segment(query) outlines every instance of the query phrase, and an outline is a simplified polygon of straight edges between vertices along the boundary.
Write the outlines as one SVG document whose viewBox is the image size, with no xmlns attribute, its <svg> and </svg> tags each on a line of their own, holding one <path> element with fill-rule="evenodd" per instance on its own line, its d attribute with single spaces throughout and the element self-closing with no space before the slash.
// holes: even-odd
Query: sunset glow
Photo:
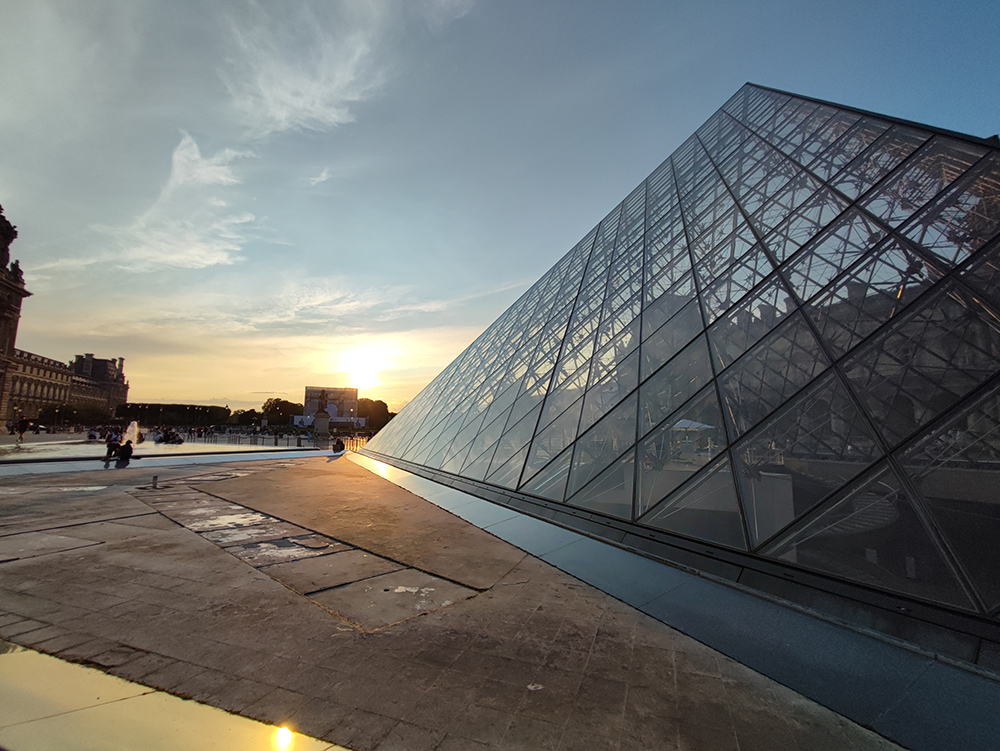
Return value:
<svg viewBox="0 0 1000 751">
<path fill-rule="evenodd" d="M 339 353 L 339 365 L 336 369 L 347 374 L 350 386 L 360 389 L 370 389 L 380 385 L 379 373 L 392 367 L 389 350 L 376 347 L 364 347 Z"/>
</svg>

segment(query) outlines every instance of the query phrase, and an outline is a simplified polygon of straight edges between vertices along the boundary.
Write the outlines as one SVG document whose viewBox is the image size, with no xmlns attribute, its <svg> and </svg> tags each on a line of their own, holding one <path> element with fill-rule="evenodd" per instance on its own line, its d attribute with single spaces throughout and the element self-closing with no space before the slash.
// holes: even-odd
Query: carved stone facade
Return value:
<svg viewBox="0 0 1000 751">
<path fill-rule="evenodd" d="M 8 410 L 5 414 L 5 421 L 10 422 L 25 417 L 32 420 L 38 419 L 40 411 L 49 405 L 57 405 L 66 404 L 70 401 L 72 385 L 72 371 L 65 363 L 46 357 L 21 350 L 15 349 L 7 375 L 4 391 L 8 396 Z"/>
<path fill-rule="evenodd" d="M 95 358 L 93 354 L 77 355 L 70 367 L 72 374 L 72 386 L 69 400 L 73 408 L 101 410 L 107 412 L 109 417 L 113 416 L 117 407 L 127 402 L 129 385 L 125 377 L 123 369 L 124 358 L 112 359 Z"/>
<path fill-rule="evenodd" d="M 31 294 L 26 290 L 21 272 L 16 262 L 7 267 L 6 261 L 9 257 L 6 245 L 0 242 L 1 249 L 0 258 L 4 263 L 0 268 L 0 418 L 6 417 L 11 409 L 9 395 L 8 382 L 13 376 L 17 367 L 15 360 L 15 343 L 22 301 Z"/>
</svg>

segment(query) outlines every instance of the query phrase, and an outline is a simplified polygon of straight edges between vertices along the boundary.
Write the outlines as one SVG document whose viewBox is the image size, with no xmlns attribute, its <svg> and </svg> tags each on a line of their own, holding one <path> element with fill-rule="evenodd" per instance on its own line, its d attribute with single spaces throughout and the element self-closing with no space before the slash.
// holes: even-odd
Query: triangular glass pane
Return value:
<svg viewBox="0 0 1000 751">
<path fill-rule="evenodd" d="M 730 267 L 714 282 L 702 291 L 701 298 L 706 320 L 711 323 L 734 304 L 738 302 L 752 289 L 774 271 L 774 266 L 759 245 L 755 252 L 749 253 Z"/>
<path fill-rule="evenodd" d="M 590 359 L 594 349 L 594 336 L 589 334 L 584 343 L 571 353 L 565 354 L 562 357 L 552 384 L 552 388 L 557 388 L 583 369 L 585 374 L 589 372 Z"/>
<path fill-rule="evenodd" d="M 547 396 L 538 428 L 543 429 L 559 416 L 584 395 L 587 378 L 587 373 L 581 371 Z"/>
<path fill-rule="evenodd" d="M 997 542 L 1000 538 L 1000 506 L 997 502 L 997 493 L 1000 486 L 1000 386 L 995 386 L 974 402 L 959 409 L 939 427 L 921 438 L 901 456 L 901 462 L 937 526 L 943 533 L 954 553 L 967 572 L 988 610 L 1000 607 L 1000 558 L 997 554 Z"/>
<path fill-rule="evenodd" d="M 540 406 L 534 409 L 517 423 L 506 430 L 499 442 L 491 463 L 490 472 L 494 471 L 504 463 L 520 449 L 527 446 L 536 427 Z"/>
<path fill-rule="evenodd" d="M 448 446 L 444 445 L 431 457 L 423 463 L 425 467 L 439 468 L 444 459 Z"/>
<path fill-rule="evenodd" d="M 573 449 L 569 447 L 553 461 L 531 479 L 521 486 L 520 492 L 541 497 L 549 500 L 563 502 L 569 472 Z"/>
<path fill-rule="evenodd" d="M 819 155 L 825 153 L 830 146 L 835 143 L 847 133 L 861 117 L 857 114 L 841 110 L 836 113 L 802 143 L 791 155 L 793 160 L 805 166 L 809 165 Z"/>
<path fill-rule="evenodd" d="M 540 387 L 536 387 L 520 395 L 514 404 L 508 419 L 508 424 L 515 424 L 519 421 L 529 412 L 541 404 L 545 396 L 545 389 Z"/>
<path fill-rule="evenodd" d="M 794 308 L 794 302 L 777 273 L 713 324 L 708 331 L 714 359 L 721 370 L 727 367 L 789 315 Z"/>
<path fill-rule="evenodd" d="M 697 301 L 693 301 L 643 342 L 641 346 L 641 357 L 640 380 L 644 380 L 665 363 L 672 358 L 696 336 L 704 330 L 704 326 L 700 307 Z"/>
<path fill-rule="evenodd" d="M 751 250 L 755 244 L 755 239 L 748 226 L 744 222 L 737 231 L 716 246 L 710 254 L 699 261 L 696 267 L 696 273 L 703 288 L 708 286 L 713 280 L 724 274 L 725 270 Z"/>
<path fill-rule="evenodd" d="M 499 440 L 506 422 L 507 413 L 499 417 L 482 429 L 473 442 L 472 449 L 469 456 L 470 462 L 479 458 L 483 452 L 493 448 Z M 492 456 L 492 450 L 489 455 Z"/>
<path fill-rule="evenodd" d="M 492 402 L 487 412 L 486 422 L 487 424 L 494 420 L 497 416 L 507 411 L 511 406 L 515 400 L 519 391 L 518 386 L 515 384 L 510 386 Z"/>
<path fill-rule="evenodd" d="M 690 272 L 665 292 L 656 297 L 653 301 L 643 312 L 643 335 L 647 336 L 672 317 L 686 305 L 696 298 L 693 274 Z M 651 289 L 647 284 L 646 292 L 648 298 Z"/>
<path fill-rule="evenodd" d="M 475 417 L 470 420 L 466 419 L 464 426 L 460 432 L 456 437 L 452 445 L 452 455 L 462 448 L 468 447 L 478 433 L 483 424 L 485 417 L 485 413 Z"/>
<path fill-rule="evenodd" d="M 751 216 L 750 220 L 761 235 L 766 235 L 789 217 L 795 209 L 802 205 L 823 186 L 816 179 L 804 172 L 800 172 L 779 191 L 759 210 Z"/>
<path fill-rule="evenodd" d="M 945 561 L 901 484 L 885 464 L 825 504 L 806 524 L 783 536 L 760 552 L 764 555 L 789 562 L 804 568 L 871 586 L 969 610 L 975 609 L 950 567 Z"/>
<path fill-rule="evenodd" d="M 743 213 L 729 200 L 725 205 L 729 208 L 726 212 L 718 216 L 713 212 L 706 213 L 700 220 L 689 225 L 690 248 L 692 257 L 696 263 L 701 261 L 727 244 L 727 239 L 744 227 Z"/>
<path fill-rule="evenodd" d="M 964 174 L 972 165 L 987 153 L 986 148 L 938 135 L 926 144 L 895 173 L 864 198 L 860 205 L 892 225 L 897 225 L 903 222 L 942 190 Z"/>
<path fill-rule="evenodd" d="M 797 311 L 783 324 L 753 348 L 719 377 L 719 385 L 731 434 L 735 437 L 744 433 L 779 407 L 827 367 L 831 364 L 806 322 L 802 313 Z"/>
<path fill-rule="evenodd" d="M 961 263 L 997 235 L 1000 230 L 1000 155 L 993 152 L 984 164 L 977 165 L 972 175 L 935 201 L 911 221 L 904 233 L 915 242 L 951 263 Z"/>
<path fill-rule="evenodd" d="M 504 464 L 487 476 L 486 481 L 492 484 L 506 487 L 513 490 L 517 486 L 528 450 L 528 446 L 524 446 Z"/>
<path fill-rule="evenodd" d="M 568 490 L 570 496 L 582 487 L 636 442 L 636 417 L 637 393 L 635 392 L 608 414 L 577 441 Z"/>
<path fill-rule="evenodd" d="M 779 224 L 771 234 L 767 236 L 765 242 L 778 263 L 782 263 L 816 235 L 822 228 L 828 225 L 847 208 L 847 204 L 839 195 L 824 187 L 816 192 L 812 197 Z"/>
<path fill-rule="evenodd" d="M 823 180 L 829 180 L 831 176 L 837 173 L 872 144 L 890 127 L 888 123 L 869 117 L 864 117 L 841 138 L 815 159 L 807 166 Z"/>
<path fill-rule="evenodd" d="M 736 549 L 747 550 L 740 511 L 728 457 L 724 456 L 706 468 L 639 520 L 643 525 Z"/>
<path fill-rule="evenodd" d="M 569 505 L 624 519 L 631 519 L 634 481 L 634 451 L 629 451 L 580 491 L 566 501 Z"/>
<path fill-rule="evenodd" d="M 615 391 L 622 397 L 638 386 L 639 364 L 639 352 L 634 346 L 617 351 L 613 346 L 595 357 L 590 380 L 592 390 L 599 387 Z"/>
<path fill-rule="evenodd" d="M 851 265 L 885 237 L 885 231 L 862 212 L 854 209 L 847 212 L 816 239 L 785 269 L 784 276 L 801 300 L 808 300 L 835 277 Z"/>
<path fill-rule="evenodd" d="M 532 444 L 531 451 L 525 470 L 524 477 L 528 478 L 544 466 L 576 439 L 583 400 L 579 399 L 559 417 L 535 436 Z"/>
<path fill-rule="evenodd" d="M 693 342 L 643 384 L 640 389 L 640 435 L 644 434 L 654 427 L 662 419 L 683 404 L 711 379 L 712 375 L 707 345 L 703 335 Z"/>
<path fill-rule="evenodd" d="M 844 364 L 845 373 L 887 441 L 894 445 L 928 422 L 1000 369 L 1000 321 L 974 297 L 947 280 L 940 290 L 890 325 L 886 331 L 862 348 Z"/>
<path fill-rule="evenodd" d="M 905 126 L 897 125 L 892 127 L 853 160 L 843 168 L 832 185 L 851 199 L 855 199 L 884 177 L 930 137 L 929 133 Z"/>
<path fill-rule="evenodd" d="M 961 275 L 963 279 L 989 298 L 996 304 L 1000 304 L 1000 240 L 993 242 L 990 247 L 983 249 L 973 263 L 965 268 Z"/>
<path fill-rule="evenodd" d="M 808 511 L 872 464 L 882 453 L 845 388 L 835 374 L 831 373 L 818 381 L 733 448 L 740 489 L 752 544 L 756 545 Z"/>
<path fill-rule="evenodd" d="M 460 473 L 461 469 L 467 458 L 472 446 L 472 442 L 468 442 L 465 446 L 454 451 L 445 459 L 440 468 L 443 471 L 455 474 Z"/>
<path fill-rule="evenodd" d="M 846 353 L 885 322 L 901 313 L 917 298 L 942 276 L 942 272 L 927 262 L 920 255 L 891 238 L 875 250 L 871 256 L 848 274 L 842 277 L 804 308 L 828 347 L 838 356 Z"/>
<path fill-rule="evenodd" d="M 462 470 L 460 474 L 464 477 L 475 480 L 483 480 L 488 472 L 491 460 L 497 444 L 493 443 L 485 452 L 465 466 Z"/>
<path fill-rule="evenodd" d="M 635 300 L 636 307 L 633 309 L 625 308 L 602 325 L 598 336 L 597 343 L 598 348 L 603 348 L 597 356 L 605 365 L 609 352 L 616 351 L 622 358 L 633 348 L 638 345 L 639 323 L 638 296 Z M 594 382 L 593 374 L 590 383 Z"/>
<path fill-rule="evenodd" d="M 715 389 L 709 386 L 662 422 L 638 444 L 639 490 L 637 501 L 637 514 L 642 514 L 686 481 L 725 448 L 726 440 L 721 411 Z"/>
</svg>

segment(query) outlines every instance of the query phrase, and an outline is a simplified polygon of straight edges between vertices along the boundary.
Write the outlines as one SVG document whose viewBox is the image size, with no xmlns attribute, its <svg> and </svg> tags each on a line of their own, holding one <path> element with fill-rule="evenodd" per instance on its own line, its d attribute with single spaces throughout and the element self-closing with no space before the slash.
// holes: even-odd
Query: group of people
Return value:
<svg viewBox="0 0 1000 751">
<path fill-rule="evenodd" d="M 102 460 L 109 461 L 114 458 L 126 463 L 131 459 L 134 450 L 133 445 L 131 440 L 125 440 L 124 444 L 121 443 L 122 435 L 116 432 L 110 432 L 106 440 L 107 451 Z"/>
</svg>

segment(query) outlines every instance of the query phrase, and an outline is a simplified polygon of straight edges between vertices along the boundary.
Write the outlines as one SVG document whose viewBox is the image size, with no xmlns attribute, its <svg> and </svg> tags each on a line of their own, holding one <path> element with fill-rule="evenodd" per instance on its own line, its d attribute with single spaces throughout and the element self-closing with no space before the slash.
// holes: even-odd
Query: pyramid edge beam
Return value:
<svg viewBox="0 0 1000 751">
<path fill-rule="evenodd" d="M 876 118 L 895 124 L 927 131 L 947 137 L 971 141 L 983 147 L 994 149 L 1000 148 L 1000 137 L 993 135 L 985 137 L 947 129 L 852 106 L 819 98 L 787 91 L 748 81 L 744 84 L 762 90 L 856 113 L 862 116 Z"/>
</svg>

